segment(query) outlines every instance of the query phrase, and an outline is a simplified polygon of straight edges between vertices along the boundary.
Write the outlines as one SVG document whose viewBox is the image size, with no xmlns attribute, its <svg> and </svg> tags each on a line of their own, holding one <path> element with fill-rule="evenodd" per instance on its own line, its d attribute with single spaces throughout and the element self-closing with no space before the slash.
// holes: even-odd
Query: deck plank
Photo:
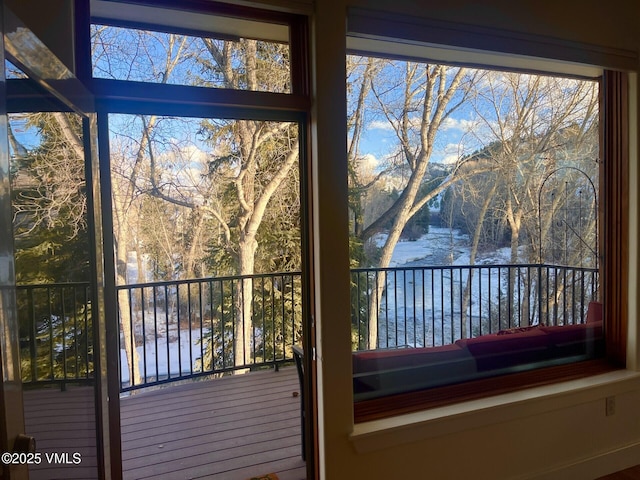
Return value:
<svg viewBox="0 0 640 480">
<path fill-rule="evenodd" d="M 169 386 L 150 392 L 139 392 L 121 399 L 123 470 L 125 480 L 162 479 L 187 479 L 244 480 L 253 476 L 275 473 L 283 480 L 303 480 L 305 476 L 305 463 L 301 460 L 299 403 L 301 399 L 293 394 L 300 391 L 295 368 L 283 368 L 279 372 L 263 371 L 174 386 Z"/>
<path fill-rule="evenodd" d="M 152 391 L 141 391 L 121 397 L 121 417 L 123 472 L 125 480 L 172 479 L 245 480 L 254 476 L 276 473 L 281 480 L 303 480 L 306 474 L 305 465 L 301 458 L 299 384 L 295 367 L 286 367 L 277 372 L 269 370 L 163 387 Z M 97 458 L 95 420 L 95 399 L 93 387 L 70 387 L 65 391 L 55 388 L 24 390 L 26 432 L 36 437 L 38 452 L 79 452 L 83 456 L 81 465 L 40 465 L 29 469 L 32 480 L 77 479 L 97 479 Z"/>
<path fill-rule="evenodd" d="M 65 391 L 55 388 L 25 389 L 23 393 L 25 417 L 25 432 L 36 439 L 37 452 L 43 454 L 42 462 L 38 465 L 30 465 L 29 470 L 30 480 L 93 480 L 98 478 L 95 419 L 95 392 L 93 386 L 68 386 Z M 46 463 L 46 453 L 68 453 L 70 464 Z M 72 453 L 79 453 L 82 461 L 77 465 L 73 463 Z"/>
</svg>

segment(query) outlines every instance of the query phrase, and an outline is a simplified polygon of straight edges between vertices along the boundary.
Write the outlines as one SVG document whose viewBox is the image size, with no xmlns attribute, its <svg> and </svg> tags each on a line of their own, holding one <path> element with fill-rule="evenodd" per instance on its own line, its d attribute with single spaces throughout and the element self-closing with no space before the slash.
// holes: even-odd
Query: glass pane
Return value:
<svg viewBox="0 0 640 480">
<path fill-rule="evenodd" d="M 16 258 L 17 294 L 20 330 L 21 363 L 26 433 L 36 439 L 37 451 L 42 455 L 40 464 L 29 466 L 31 479 L 70 478 L 98 478 L 97 461 L 93 327 L 89 261 L 90 255 L 86 204 L 83 136 L 81 119 L 78 115 L 58 112 L 9 114 L 9 135 L 11 156 L 13 223 Z"/>
<path fill-rule="evenodd" d="M 272 42 L 243 38 L 233 40 L 175 34 L 102 25 L 92 25 L 93 76 L 99 78 L 232 89 L 285 93 L 289 93 L 291 86 L 289 44 Z"/>
<path fill-rule="evenodd" d="M 352 322 L 356 400 L 591 358 L 604 352 L 599 298 L 598 255 L 598 82 L 355 56 L 347 57 L 350 205 L 352 269 Z"/>
<path fill-rule="evenodd" d="M 302 330 L 301 222 L 298 125 L 290 123 L 132 115 L 109 115 L 119 315 L 120 320 L 122 443 L 125 455 L 141 457 L 124 465 L 124 478 L 139 478 L 151 475 L 158 466 L 178 477 L 194 475 L 199 471 L 190 459 L 194 447 L 186 448 L 189 441 L 206 431 L 208 442 L 196 445 L 208 470 L 218 468 L 212 459 L 224 447 L 225 459 L 244 470 L 240 477 L 261 472 L 249 452 L 267 449 L 292 468 L 299 468 L 298 398 L 285 407 L 295 426 L 285 440 L 295 454 L 278 447 L 280 440 L 261 447 L 256 438 L 274 439 L 268 419 L 260 420 L 258 411 L 237 416 L 242 406 L 260 401 L 250 389 L 234 390 L 220 377 L 253 371 L 230 379 L 240 388 L 243 381 L 250 382 L 271 367 L 292 364 L 294 344 L 300 345 Z M 189 397 L 205 388 L 229 388 L 227 398 L 219 401 L 220 415 L 210 416 L 198 406 L 186 416 L 141 420 L 128 412 L 145 399 L 157 399 L 146 394 L 161 384 L 163 397 L 180 396 L 182 402 L 198 402 Z M 175 461 L 168 465 L 157 443 L 173 442 Z M 239 423 L 232 446 L 228 443 L 226 412 Z M 284 376 L 264 376 L 260 389 L 266 396 L 274 381 L 283 381 Z M 189 422 L 189 432 L 178 439 L 175 432 L 184 430 L 183 422 Z M 281 371 L 297 382 L 292 367 Z"/>
<path fill-rule="evenodd" d="M 5 74 L 7 79 L 27 78 L 26 74 L 23 73 L 22 70 L 17 67 L 7 60 L 5 60 Z"/>
</svg>

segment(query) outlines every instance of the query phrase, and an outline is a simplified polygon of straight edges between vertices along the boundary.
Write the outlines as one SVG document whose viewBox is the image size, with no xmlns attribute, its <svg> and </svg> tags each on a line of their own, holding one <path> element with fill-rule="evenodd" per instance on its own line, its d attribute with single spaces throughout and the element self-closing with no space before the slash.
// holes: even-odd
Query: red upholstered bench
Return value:
<svg viewBox="0 0 640 480">
<path fill-rule="evenodd" d="M 588 306 L 586 321 L 587 324 L 599 322 L 601 323 L 603 318 L 603 307 L 601 302 L 591 301 Z"/>
<path fill-rule="evenodd" d="M 602 322 L 593 322 L 591 323 L 561 326 L 541 327 L 540 329 L 548 335 L 550 341 L 553 346 L 555 356 L 561 356 L 584 355 L 604 351 L 604 339 Z"/>
<path fill-rule="evenodd" d="M 494 334 L 485 335 L 475 338 L 458 340 L 455 344 L 467 349 L 476 361 L 478 371 L 498 370 L 521 364 L 543 361 L 549 358 L 551 351 L 551 346 L 549 338 L 546 333 L 534 327 L 511 332 L 505 331 Z"/>
<path fill-rule="evenodd" d="M 604 340 L 602 322 L 602 305 L 597 302 L 590 302 L 585 323 L 561 326 L 536 326 L 507 330 L 474 338 L 457 340 L 454 344 L 433 347 L 415 348 L 381 349 L 353 353 L 354 390 L 356 397 L 365 398 L 369 392 L 374 396 L 412 390 L 432 387 L 512 371 L 514 367 L 525 366 L 553 359 L 588 356 L 604 350 Z"/>
<path fill-rule="evenodd" d="M 431 363 L 440 362 L 459 359 L 462 354 L 461 347 L 454 344 L 433 347 L 413 348 L 381 349 L 356 352 L 353 353 L 353 369 L 354 373 L 358 373 L 403 368 Z"/>
<path fill-rule="evenodd" d="M 570 356 L 603 353 L 605 348 L 604 341 L 602 314 L 602 303 L 593 301 L 589 303 L 586 319 L 586 323 L 570 325 L 548 326 L 543 326 L 539 329 L 547 334 L 554 349 L 554 356 Z"/>
<path fill-rule="evenodd" d="M 353 381 L 354 393 L 357 399 L 364 399 L 370 391 L 377 397 L 382 392 L 390 394 L 428 388 L 454 382 L 470 380 L 476 372 L 475 361 L 468 351 L 454 344 L 441 346 L 418 348 L 384 349 L 357 352 L 353 352 Z"/>
</svg>

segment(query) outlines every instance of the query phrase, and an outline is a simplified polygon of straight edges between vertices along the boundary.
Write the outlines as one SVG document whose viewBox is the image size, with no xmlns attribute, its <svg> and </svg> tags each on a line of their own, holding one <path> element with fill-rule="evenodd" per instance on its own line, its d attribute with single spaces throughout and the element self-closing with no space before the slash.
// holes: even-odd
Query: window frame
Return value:
<svg viewBox="0 0 640 480">
<path fill-rule="evenodd" d="M 228 16 L 260 22 L 286 24 L 289 28 L 291 88 L 289 93 L 281 93 L 139 82 L 94 78 L 91 49 L 91 25 L 97 22 L 126 28 L 153 29 L 181 34 L 202 35 L 201 31 L 145 22 L 111 19 L 103 17 L 92 18 L 84 0 L 76 0 L 76 40 L 77 76 L 94 97 L 97 122 L 98 149 L 100 160 L 100 189 L 102 198 L 111 198 L 108 117 L 110 113 L 128 113 L 191 117 L 213 117 L 237 120 L 250 118 L 261 121 L 287 121 L 299 124 L 300 153 L 301 215 L 301 237 L 303 284 L 303 319 L 312 319 L 314 308 L 314 266 L 312 250 L 312 186 L 310 131 L 311 108 L 309 18 L 305 15 L 202 0 L 183 0 L 178 4 L 171 0 L 108 0 L 114 4 L 131 4 L 156 8 L 168 12 L 172 10 L 187 11 L 195 14 Z M 114 478 L 121 478 L 122 456 L 121 446 L 118 361 L 120 354 L 116 339 L 119 334 L 116 306 L 115 263 L 111 202 L 103 202 L 102 207 L 105 258 L 104 293 L 109 309 L 105 309 L 106 341 L 101 345 L 108 369 L 104 390 L 111 399 L 103 428 L 107 431 L 110 462 Z M 318 462 L 316 453 L 317 435 L 317 416 L 307 415 L 305 427 L 307 475 L 311 478 L 317 476 Z M 315 383 L 315 361 L 312 356 L 306 356 L 304 369 L 311 373 L 305 380 L 303 397 L 306 411 L 318 411 Z M 303 323 L 303 343 L 305 351 L 315 350 L 315 325 L 308 320 Z"/>
<path fill-rule="evenodd" d="M 606 351 L 604 357 L 561 365 L 542 367 L 527 371 L 500 375 L 449 385 L 361 400 L 353 403 L 354 420 L 356 424 L 516 391 L 524 389 L 584 378 L 626 368 L 626 358 L 628 314 L 629 208 L 629 84 L 628 76 L 624 71 L 603 69 L 600 78 L 600 127 L 599 220 L 600 281 Z M 524 73 L 535 73 L 554 74 L 550 69 L 555 61 L 542 59 L 543 70 L 528 70 L 517 67 L 511 68 L 500 65 L 463 64 L 468 66 Z M 355 50 L 347 48 L 347 54 L 363 54 L 382 55 L 371 51 Z M 381 56 L 406 59 L 407 55 L 392 55 L 387 52 Z M 491 51 L 489 57 L 498 58 L 506 53 Z M 555 72 L 564 77 L 568 76 L 566 72 Z M 460 62 L 439 62 L 460 64 Z M 373 38 L 368 33 L 365 38 Z M 579 78 L 585 75 L 575 74 Z"/>
<path fill-rule="evenodd" d="M 309 29 L 307 17 L 302 15 L 273 11 L 262 10 L 246 7 L 202 0 L 184 0 L 178 5 L 170 0 L 111 0 L 107 3 L 139 6 L 168 11 L 175 10 L 210 16 L 232 17 L 245 20 L 286 25 L 289 29 L 291 89 L 290 93 L 281 93 L 241 90 L 235 91 L 222 88 L 185 86 L 181 85 L 165 85 L 169 87 L 177 87 L 200 88 L 211 91 L 213 103 L 226 104 L 237 103 L 256 106 L 266 101 L 269 108 L 308 110 L 310 105 L 309 64 Z M 117 96 L 117 87 L 107 87 L 112 82 L 126 82 L 124 81 L 98 78 L 92 76 L 91 43 L 90 25 L 99 24 L 130 29 L 151 30 L 166 33 L 174 33 L 182 35 L 205 36 L 212 33 L 193 28 L 126 19 L 109 18 L 104 16 L 92 16 L 86 15 L 78 20 L 79 39 L 76 46 L 78 58 L 90 59 L 88 65 L 82 64 L 83 69 L 77 76 L 98 95 Z M 143 82 L 127 82 L 127 84 L 140 84 L 141 91 L 155 84 Z M 289 97 L 289 99 L 279 98 L 270 102 L 268 96 Z M 235 92 L 239 95 L 228 97 Z M 215 91 L 222 92 L 223 97 Z"/>
</svg>

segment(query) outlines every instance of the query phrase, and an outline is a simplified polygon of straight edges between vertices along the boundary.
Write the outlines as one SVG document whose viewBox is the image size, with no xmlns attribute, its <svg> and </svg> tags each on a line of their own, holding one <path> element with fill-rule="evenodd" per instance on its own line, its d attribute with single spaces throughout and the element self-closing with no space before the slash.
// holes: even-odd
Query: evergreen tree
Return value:
<svg viewBox="0 0 640 480">
<path fill-rule="evenodd" d="M 85 378 L 92 374 L 92 337 L 89 289 L 81 285 L 61 285 L 55 288 L 49 285 L 73 282 L 87 282 L 89 278 L 89 248 L 86 218 L 86 199 L 81 124 L 78 116 L 62 113 L 36 113 L 10 116 L 9 121 L 15 247 L 16 255 L 16 275 L 18 285 L 34 285 L 26 289 L 19 288 L 17 294 L 20 329 L 20 336 L 23 340 L 22 367 L 24 381 Z"/>
</svg>

